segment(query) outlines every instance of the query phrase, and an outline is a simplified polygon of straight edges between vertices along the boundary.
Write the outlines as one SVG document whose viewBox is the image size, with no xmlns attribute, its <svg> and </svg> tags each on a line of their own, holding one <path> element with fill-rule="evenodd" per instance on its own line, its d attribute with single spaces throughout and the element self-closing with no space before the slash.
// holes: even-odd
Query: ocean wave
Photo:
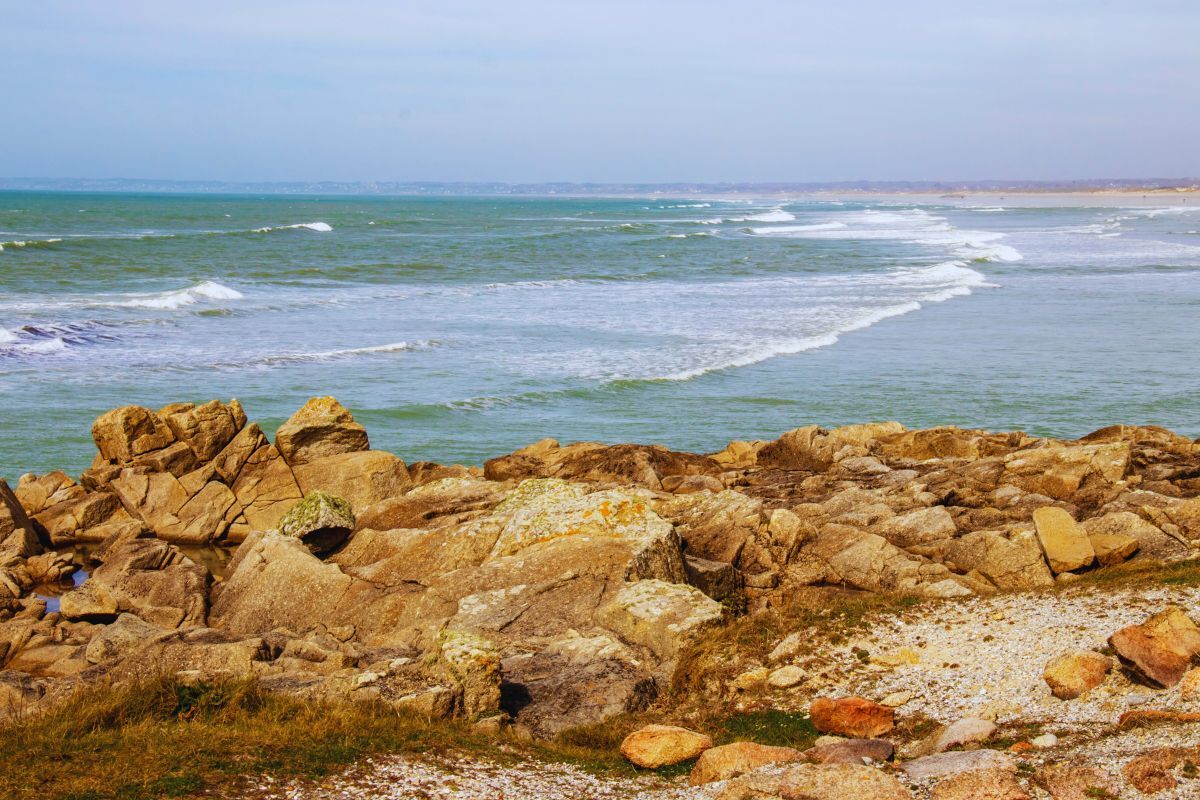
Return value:
<svg viewBox="0 0 1200 800">
<path fill-rule="evenodd" d="M 302 352 L 266 355 L 246 360 L 217 363 L 210 365 L 215 368 L 269 367 L 296 364 L 327 362 L 349 359 L 361 356 L 414 351 L 438 346 L 436 341 L 423 341 L 411 342 L 401 341 L 379 345 L 322 351 Z"/>
<path fill-rule="evenodd" d="M 1012 262 L 1022 260 L 1024 256 L 1012 246 L 996 243 L 1006 235 L 995 232 L 957 229 L 944 218 L 918 208 L 898 211 L 880 211 L 870 210 L 840 213 L 834 218 L 810 225 L 759 227 L 751 228 L 750 233 L 759 236 L 835 240 L 893 240 L 928 246 L 948 248 L 954 256 L 968 260 Z"/>
<path fill-rule="evenodd" d="M 269 226 L 252 229 L 252 233 L 266 233 L 276 231 L 299 229 L 304 229 L 316 232 L 330 232 L 334 229 L 329 224 L 321 221 L 301 223 L 288 225 L 274 226 Z"/>
<path fill-rule="evenodd" d="M 114 341 L 118 338 L 114 331 L 118 324 L 102 321 L 92 320 L 69 323 L 48 323 L 30 324 L 12 329 L 0 328 L 0 354 L 5 356 L 42 354 L 61 352 L 69 347 Z"/>
<path fill-rule="evenodd" d="M 208 300 L 239 300 L 245 296 L 236 290 L 216 282 L 205 280 L 193 286 L 180 290 L 168 291 L 156 293 L 123 295 L 117 298 L 92 301 L 88 305 L 116 307 L 141 308 L 173 310 Z"/>
<path fill-rule="evenodd" d="M 1162 216 L 1175 216 L 1200 211 L 1200 206 L 1169 206 L 1171 207 L 1148 208 L 1135 208 L 1123 209 L 1131 214 L 1142 217 L 1150 218 L 1154 218 Z"/>
<path fill-rule="evenodd" d="M 770 211 L 754 215 L 750 215 L 740 219 L 730 221 L 781 222 L 790 222 L 796 219 L 795 215 L 780 208 L 777 208 Z"/>
<path fill-rule="evenodd" d="M 43 239 L 13 240 L 0 242 L 0 253 L 7 248 L 33 248 L 46 247 L 63 241 L 63 238 L 47 238 Z"/>
</svg>

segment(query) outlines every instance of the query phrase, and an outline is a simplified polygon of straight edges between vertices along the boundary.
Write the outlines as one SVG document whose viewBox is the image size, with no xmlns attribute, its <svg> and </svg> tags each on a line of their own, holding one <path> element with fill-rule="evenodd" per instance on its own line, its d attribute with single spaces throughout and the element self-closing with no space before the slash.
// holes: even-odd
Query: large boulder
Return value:
<svg viewBox="0 0 1200 800">
<path fill-rule="evenodd" d="M 241 542 L 250 531 L 270 529 L 276 527 L 283 516 L 303 496 L 290 468 L 274 445 L 263 444 L 246 458 L 231 487 L 241 512 L 233 519 L 229 533 L 229 539 Z"/>
<path fill-rule="evenodd" d="M 198 406 L 190 403 L 173 404 L 159 410 L 157 415 L 171 431 L 177 441 L 186 445 L 200 462 L 208 462 L 218 455 L 246 423 L 246 415 L 239 402 L 233 399 L 227 406 L 216 399 Z"/>
<path fill-rule="evenodd" d="M 251 535 L 238 548 L 228 568 L 228 574 L 215 597 L 210 617 L 212 626 L 239 634 L 265 633 L 281 626 L 301 634 L 323 624 L 336 624 L 339 606 L 354 581 L 336 565 L 322 562 L 298 539 L 273 531 L 260 531 Z"/>
<path fill-rule="evenodd" d="M 1060 699 L 1069 700 L 1079 697 L 1102 683 L 1112 667 L 1111 659 L 1093 651 L 1072 651 L 1058 656 L 1049 661 L 1045 667 L 1043 677 L 1054 695 Z"/>
<path fill-rule="evenodd" d="M 63 596 L 61 603 L 64 616 L 84 619 L 115 618 L 118 613 L 127 612 L 162 628 L 171 628 L 204 625 L 206 621 L 210 575 L 207 569 L 188 558 L 174 546 L 156 539 L 136 539 L 123 542 L 107 550 L 102 564 L 96 568 L 82 586 Z"/>
<path fill-rule="evenodd" d="M 1178 684 L 1190 665 L 1192 658 L 1200 653 L 1200 630 L 1181 608 L 1171 606 L 1151 617 L 1141 624 L 1123 628 L 1110 636 L 1108 642 L 1123 664 L 1152 685 L 1170 687 Z"/>
<path fill-rule="evenodd" d="M 676 726 L 652 724 L 643 727 L 631 733 L 622 741 L 620 749 L 623 756 L 638 767 L 653 769 L 693 759 L 714 745 L 710 736 Z"/>
<path fill-rule="evenodd" d="M 1041 547 L 1035 535 L 1031 532 L 1015 533 L 1010 538 L 994 531 L 978 531 L 967 534 L 950 544 L 944 554 L 945 563 L 953 565 L 956 570 L 963 573 L 974 571 L 982 575 L 1001 590 L 1022 590 L 1052 585 L 1053 577 L 1044 559 Z"/>
<path fill-rule="evenodd" d="M 746 774 L 766 765 L 798 761 L 803 759 L 803 752 L 792 748 L 768 746 L 751 742 L 736 742 L 705 750 L 691 771 L 688 782 L 694 785 L 701 785 L 733 778 Z"/>
<path fill-rule="evenodd" d="M 369 443 L 366 430 L 354 420 L 353 415 L 333 397 L 313 397 L 277 429 L 275 445 L 289 466 L 308 463 L 323 457 L 345 453 L 369 450 Z"/>
<path fill-rule="evenodd" d="M 722 469 L 718 463 L 708 457 L 671 451 L 663 447 L 630 444 L 608 445 L 588 442 L 559 447 L 555 440 L 545 440 L 510 455 L 490 460 L 484 464 L 484 476 L 492 480 L 539 478 L 556 478 L 606 484 L 634 485 L 656 490 L 663 490 L 663 479 L 669 476 L 718 475 Z"/>
<path fill-rule="evenodd" d="M 649 579 L 629 584 L 616 593 L 612 601 L 597 612 L 597 620 L 621 636 L 623 640 L 646 647 L 663 661 L 673 661 L 686 645 L 722 618 L 723 606 L 693 587 Z"/>
<path fill-rule="evenodd" d="M 805 764 L 790 766 L 779 772 L 766 772 L 752 773 L 732 781 L 716 796 L 716 800 L 872 800 L 913 800 L 910 791 L 892 775 L 870 766 L 834 763 L 830 764 Z"/>
<path fill-rule="evenodd" d="M 1033 515 L 1037 536 L 1051 570 L 1056 574 L 1074 571 L 1091 565 L 1095 560 L 1096 555 L 1087 534 L 1065 510 L 1050 505 L 1036 510 Z"/>
<path fill-rule="evenodd" d="M 953 518 L 944 506 L 933 506 L 915 510 L 890 518 L 876 526 L 874 531 L 893 544 L 906 549 L 951 539 L 957 535 L 957 527 Z"/>
<path fill-rule="evenodd" d="M 92 436 L 103 458 L 117 464 L 127 463 L 137 457 L 166 447 L 176 440 L 170 428 L 150 409 L 137 406 L 124 406 L 107 412 L 99 417 L 92 426 Z"/>
<path fill-rule="evenodd" d="M 302 491 L 306 496 L 319 490 L 340 497 L 347 501 L 355 512 L 360 512 L 375 504 L 403 494 L 411 485 L 411 479 L 403 461 L 390 453 L 369 450 L 335 454 L 292 465 L 292 471 Z"/>
<path fill-rule="evenodd" d="M 973 591 L 943 565 L 930 562 L 899 549 L 879 536 L 848 526 L 830 524 L 823 527 L 819 535 L 801 549 L 798 566 L 817 565 L 820 569 L 819 580 L 833 584 L 843 583 L 872 592 L 892 592 L 931 597 L 969 596 Z M 816 582 L 809 576 L 805 582 Z"/>
<path fill-rule="evenodd" d="M 1005 457 L 1005 474 L 1003 482 L 1016 486 L 1026 491 L 1044 495 L 1057 500 L 1073 500 L 1082 490 L 1089 501 L 1106 501 L 1108 493 L 1123 480 L 1129 468 L 1130 448 L 1126 441 L 1103 444 L 1066 446 L 1055 444 L 1018 450 Z"/>
<path fill-rule="evenodd" d="M 813 701 L 810 708 L 810 714 L 814 728 L 821 732 L 857 738 L 874 738 L 890 731 L 894 726 L 894 709 L 859 697 L 845 697 L 834 699 L 823 697 Z"/>
<path fill-rule="evenodd" d="M 597 492 L 577 497 L 562 497 L 559 487 L 548 485 L 545 493 L 524 495 L 520 504 L 511 503 L 498 510 L 513 514 L 493 546 L 492 557 L 513 555 L 533 545 L 567 537 L 584 537 L 592 541 L 607 539 L 627 544 L 632 550 L 633 558 L 626 577 L 631 580 L 643 578 L 660 578 L 672 583 L 685 583 L 685 578 L 679 539 L 671 524 L 657 515 L 644 498 L 616 490 Z"/>
<path fill-rule="evenodd" d="M 418 486 L 400 495 L 376 502 L 360 512 L 356 511 L 359 527 L 380 530 L 430 528 L 446 525 L 453 525 L 478 518 L 493 511 L 510 493 L 504 485 L 488 480 L 460 476 L 440 478 Z"/>
</svg>

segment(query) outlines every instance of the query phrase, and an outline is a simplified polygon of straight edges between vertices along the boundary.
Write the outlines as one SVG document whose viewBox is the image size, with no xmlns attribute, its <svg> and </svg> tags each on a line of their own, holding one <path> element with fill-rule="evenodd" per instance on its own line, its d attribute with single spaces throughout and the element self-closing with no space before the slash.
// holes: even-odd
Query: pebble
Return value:
<svg viewBox="0 0 1200 800">
<path fill-rule="evenodd" d="M 1058 737 L 1053 734 L 1044 734 L 1032 739 L 1031 744 L 1038 749 L 1049 749 L 1057 746 L 1059 742 Z"/>
</svg>

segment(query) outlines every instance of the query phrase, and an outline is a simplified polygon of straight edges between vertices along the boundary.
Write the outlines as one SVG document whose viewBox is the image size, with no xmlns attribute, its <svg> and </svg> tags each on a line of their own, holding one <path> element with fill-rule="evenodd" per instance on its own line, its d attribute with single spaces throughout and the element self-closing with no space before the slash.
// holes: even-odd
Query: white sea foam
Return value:
<svg viewBox="0 0 1200 800">
<path fill-rule="evenodd" d="M 0 344 L 6 344 L 16 342 L 20 339 L 16 334 L 9 330 L 4 328 L 0 328 Z"/>
<path fill-rule="evenodd" d="M 102 300 L 89 303 L 93 305 L 171 310 L 195 304 L 207 300 L 240 300 L 245 296 L 236 290 L 216 282 L 206 280 L 193 286 L 180 290 L 148 294 L 122 295 L 120 299 Z"/>
<path fill-rule="evenodd" d="M 253 229 L 252 232 L 257 233 L 264 233 L 281 230 L 305 229 L 317 232 L 330 232 L 334 229 L 329 224 L 321 221 L 300 223 L 290 225 L 274 226 L 270 226 Z"/>
<path fill-rule="evenodd" d="M 14 248 L 39 247 L 61 242 L 62 238 L 47 238 L 43 239 L 15 240 L 0 242 L 0 253 L 7 247 Z"/>
<path fill-rule="evenodd" d="M 795 215 L 780 208 L 777 208 L 770 211 L 754 215 L 750 215 L 742 219 L 732 221 L 778 222 L 786 222 L 795 221 Z"/>
<path fill-rule="evenodd" d="M 761 236 L 839 240 L 895 240 L 928 246 L 948 248 L 954 256 L 968 260 L 1012 262 L 1022 260 L 1022 254 L 1013 247 L 996 243 L 1004 237 L 1004 233 L 957 229 L 943 218 L 920 209 L 893 211 L 870 210 L 838 213 L 827 221 L 808 225 L 751 228 L 751 233 Z"/>
<path fill-rule="evenodd" d="M 436 342 L 430 341 L 407 342 L 402 341 L 379 345 L 322 351 L 288 353 L 267 355 L 243 361 L 214 364 L 215 367 L 262 367 L 335 361 L 367 355 L 405 352 L 423 349 L 436 346 Z"/>
<path fill-rule="evenodd" d="M 1124 209 L 1134 215 L 1151 218 L 1162 216 L 1175 216 L 1200 211 L 1200 206 L 1173 206 L 1169 207 Z"/>
</svg>

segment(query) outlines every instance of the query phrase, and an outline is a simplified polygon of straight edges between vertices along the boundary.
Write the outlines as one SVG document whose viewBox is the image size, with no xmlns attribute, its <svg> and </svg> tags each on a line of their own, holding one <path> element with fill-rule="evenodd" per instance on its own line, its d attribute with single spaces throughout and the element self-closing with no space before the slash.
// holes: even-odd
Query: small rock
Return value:
<svg viewBox="0 0 1200 800">
<path fill-rule="evenodd" d="M 1034 738 L 1031 743 L 1035 748 L 1044 750 L 1053 748 L 1057 746 L 1059 742 L 1058 737 L 1054 734 L 1047 733 Z"/>
<path fill-rule="evenodd" d="M 910 665 L 917 665 L 920 661 L 920 654 L 911 648 L 907 647 L 903 647 L 889 653 L 874 655 L 870 656 L 870 661 L 884 666 L 895 667 Z"/>
<path fill-rule="evenodd" d="M 770 674 L 769 670 L 762 668 L 758 668 L 741 673 L 731 680 L 729 684 L 732 689 L 740 692 L 754 689 L 763 685 Z"/>
<path fill-rule="evenodd" d="M 899 691 L 888 694 L 880 702 L 880 704 L 892 708 L 897 708 L 905 705 L 913 698 L 914 693 L 910 691 Z"/>
<path fill-rule="evenodd" d="M 1097 559 L 1102 566 L 1111 566 L 1125 561 L 1139 549 L 1139 543 L 1137 539 L 1130 535 L 1097 533 L 1087 536 L 1096 554 Z"/>
<path fill-rule="evenodd" d="M 773 663 L 790 660 L 801 653 L 810 639 L 798 632 L 790 634 L 778 643 L 768 656 L 768 660 Z"/>
<path fill-rule="evenodd" d="M 1112 667 L 1112 661 L 1103 655 L 1090 651 L 1072 651 L 1056 657 L 1046 664 L 1042 675 L 1055 697 L 1064 700 L 1075 699 L 1101 684 Z"/>
<path fill-rule="evenodd" d="M 1200 699 L 1200 667 L 1192 669 L 1185 673 L 1179 684 L 1179 694 L 1181 699 L 1185 701 L 1190 701 Z"/>
<path fill-rule="evenodd" d="M 833 733 L 856 738 L 874 738 L 891 730 L 894 726 L 894 709 L 881 705 L 860 697 L 845 697 L 837 699 L 819 698 L 811 703 L 810 714 L 813 725 L 821 732 Z"/>
<path fill-rule="evenodd" d="M 1200 763 L 1200 747 L 1162 747 L 1139 755 L 1127 763 L 1122 771 L 1127 781 L 1143 794 L 1151 794 L 1176 787 L 1178 783 L 1173 773 L 1175 769 L 1185 762 Z"/>
<path fill-rule="evenodd" d="M 320 555 L 334 550 L 347 539 L 355 524 L 355 517 L 348 502 L 321 491 L 317 491 L 310 494 L 291 508 L 279 522 L 279 531 L 284 535 L 300 539 L 313 553 Z"/>
<path fill-rule="evenodd" d="M 788 767 L 780 772 L 763 771 L 732 781 L 714 800 L 758 800 L 762 798 L 789 798 L 793 800 L 912 800 L 912 794 L 894 777 L 874 767 L 845 764 L 805 764 Z"/>
<path fill-rule="evenodd" d="M 777 688 L 790 688 L 802 682 L 806 676 L 806 671 L 797 666 L 792 665 L 788 665 L 775 670 L 769 676 L 767 680 L 768 685 Z"/>
<path fill-rule="evenodd" d="M 996 731 L 996 725 L 991 721 L 975 718 L 964 718 L 947 727 L 938 737 L 934 746 L 934 752 L 944 752 L 954 747 L 961 745 L 986 741 Z"/>
<path fill-rule="evenodd" d="M 637 766 L 651 769 L 682 762 L 696 757 L 713 746 L 713 741 L 709 736 L 680 727 L 668 725 L 648 725 L 630 734 L 623 740 L 620 749 L 623 756 Z"/>
</svg>

